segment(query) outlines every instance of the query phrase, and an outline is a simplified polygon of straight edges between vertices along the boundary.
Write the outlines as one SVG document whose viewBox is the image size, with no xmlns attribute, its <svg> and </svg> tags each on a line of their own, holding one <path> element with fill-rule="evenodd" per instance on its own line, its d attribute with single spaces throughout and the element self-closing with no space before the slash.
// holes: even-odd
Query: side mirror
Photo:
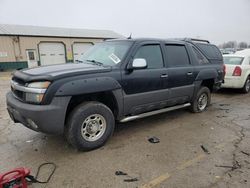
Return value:
<svg viewBox="0 0 250 188">
<path fill-rule="evenodd" d="M 137 58 L 133 60 L 131 68 L 134 69 L 142 69 L 147 68 L 147 63 L 145 59 L 141 58 Z"/>
</svg>

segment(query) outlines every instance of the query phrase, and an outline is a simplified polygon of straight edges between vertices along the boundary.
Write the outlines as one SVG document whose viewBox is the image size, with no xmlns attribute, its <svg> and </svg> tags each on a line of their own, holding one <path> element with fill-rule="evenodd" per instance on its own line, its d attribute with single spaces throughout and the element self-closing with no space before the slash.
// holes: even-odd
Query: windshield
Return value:
<svg viewBox="0 0 250 188">
<path fill-rule="evenodd" d="M 228 56 L 224 56 L 224 63 L 230 65 L 241 65 L 244 58 L 242 57 Z"/>
<path fill-rule="evenodd" d="M 128 50 L 132 43 L 128 41 L 112 41 L 108 42 L 109 41 L 101 43 L 95 45 L 83 54 L 83 55 L 80 60 L 84 62 L 85 61 L 89 62 L 98 63 L 104 66 L 106 65 L 111 66 L 113 66 L 121 62 Z"/>
</svg>

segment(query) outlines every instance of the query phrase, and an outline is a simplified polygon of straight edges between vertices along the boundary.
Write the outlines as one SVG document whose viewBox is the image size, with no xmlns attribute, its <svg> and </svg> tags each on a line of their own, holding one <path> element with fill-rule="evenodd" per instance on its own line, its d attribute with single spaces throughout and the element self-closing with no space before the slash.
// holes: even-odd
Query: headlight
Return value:
<svg viewBox="0 0 250 188">
<path fill-rule="evenodd" d="M 27 87 L 28 90 L 27 91 L 25 94 L 25 96 L 26 102 L 37 103 L 41 103 L 43 99 L 45 93 L 50 84 L 50 82 L 48 81 L 44 81 L 40 82 L 33 82 L 28 84 Z"/>
<path fill-rule="evenodd" d="M 48 81 L 44 81 L 42 82 L 37 82 L 29 83 L 28 86 L 30 88 L 36 88 L 43 89 L 47 89 L 50 84 L 50 82 Z"/>
</svg>

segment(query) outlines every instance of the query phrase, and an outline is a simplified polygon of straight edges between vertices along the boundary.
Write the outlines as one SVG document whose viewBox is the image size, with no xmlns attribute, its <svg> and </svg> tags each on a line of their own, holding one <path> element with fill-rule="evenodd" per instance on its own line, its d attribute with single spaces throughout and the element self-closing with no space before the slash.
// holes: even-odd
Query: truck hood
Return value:
<svg viewBox="0 0 250 188">
<path fill-rule="evenodd" d="M 39 80 L 56 80 L 61 78 L 64 77 L 74 76 L 86 74 L 97 73 L 108 72 L 112 70 L 112 68 L 111 67 L 107 67 L 89 64 L 81 63 L 66 63 L 68 64 L 63 64 L 44 66 L 29 69 L 25 69 L 18 71 L 14 72 L 14 77 L 16 77 L 26 82 L 34 81 Z"/>
</svg>

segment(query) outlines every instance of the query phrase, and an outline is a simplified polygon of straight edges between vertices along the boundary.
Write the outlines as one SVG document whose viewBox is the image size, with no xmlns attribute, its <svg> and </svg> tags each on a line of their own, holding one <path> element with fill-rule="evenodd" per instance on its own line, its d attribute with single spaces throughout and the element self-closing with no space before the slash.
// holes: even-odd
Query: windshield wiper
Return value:
<svg viewBox="0 0 250 188">
<path fill-rule="evenodd" d="M 83 60 L 85 61 L 80 60 L 76 60 L 76 62 L 81 63 L 92 64 L 100 66 L 104 66 L 104 64 L 98 61 L 94 60 Z M 86 63 L 89 62 L 92 62 L 90 63 Z M 87 61 L 87 62 L 86 62 L 86 61 Z"/>
<path fill-rule="evenodd" d="M 90 62 L 95 65 L 101 66 L 105 65 L 104 64 L 98 61 L 94 60 L 85 60 L 89 62 Z"/>
<path fill-rule="evenodd" d="M 83 63 L 83 61 L 79 60 L 74 60 L 79 63 Z"/>
</svg>

